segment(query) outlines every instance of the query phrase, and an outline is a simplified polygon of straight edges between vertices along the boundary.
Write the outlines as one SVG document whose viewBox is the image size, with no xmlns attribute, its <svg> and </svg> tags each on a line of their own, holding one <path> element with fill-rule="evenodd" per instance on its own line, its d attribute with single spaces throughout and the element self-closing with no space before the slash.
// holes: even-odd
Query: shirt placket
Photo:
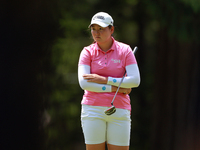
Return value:
<svg viewBox="0 0 200 150">
<path fill-rule="evenodd" d="M 107 66 L 108 61 L 107 57 L 107 53 L 104 54 L 104 58 L 105 60 L 104 59 L 105 63 L 104 65 Z"/>
</svg>

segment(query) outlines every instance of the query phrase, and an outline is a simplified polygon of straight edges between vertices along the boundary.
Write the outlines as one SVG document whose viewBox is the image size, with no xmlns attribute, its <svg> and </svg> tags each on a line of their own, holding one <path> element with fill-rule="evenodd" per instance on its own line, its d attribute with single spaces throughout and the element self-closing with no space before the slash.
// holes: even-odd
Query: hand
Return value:
<svg viewBox="0 0 200 150">
<path fill-rule="evenodd" d="M 107 82 L 108 78 L 106 77 L 101 76 L 96 74 L 84 74 L 83 77 L 86 81 L 87 79 L 87 82 L 92 82 L 102 84 L 107 84 Z"/>
<path fill-rule="evenodd" d="M 132 90 L 131 88 L 125 88 L 122 90 L 126 90 L 122 93 L 125 94 L 130 94 Z"/>
<path fill-rule="evenodd" d="M 121 88 L 120 86 L 118 93 L 129 94 L 131 93 L 132 89 L 130 88 Z M 112 86 L 112 92 L 116 92 L 118 87 L 114 86 Z"/>
</svg>

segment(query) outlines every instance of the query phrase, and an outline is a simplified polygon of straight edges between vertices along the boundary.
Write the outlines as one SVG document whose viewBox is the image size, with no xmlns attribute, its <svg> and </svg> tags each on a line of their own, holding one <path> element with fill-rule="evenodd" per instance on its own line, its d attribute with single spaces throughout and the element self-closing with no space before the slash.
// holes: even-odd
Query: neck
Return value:
<svg viewBox="0 0 200 150">
<path fill-rule="evenodd" d="M 98 43 L 98 45 L 101 49 L 102 50 L 105 52 L 106 52 L 112 47 L 113 41 L 111 37 L 107 42 L 103 43 Z"/>
</svg>

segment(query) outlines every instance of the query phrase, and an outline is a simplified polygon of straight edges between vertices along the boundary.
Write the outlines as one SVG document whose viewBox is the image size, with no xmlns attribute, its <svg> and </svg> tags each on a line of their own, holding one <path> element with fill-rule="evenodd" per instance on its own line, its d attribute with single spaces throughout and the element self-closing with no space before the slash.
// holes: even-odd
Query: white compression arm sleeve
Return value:
<svg viewBox="0 0 200 150">
<path fill-rule="evenodd" d="M 83 76 L 85 74 L 90 74 L 90 66 L 86 65 L 79 65 L 78 70 L 78 78 L 80 86 L 83 90 L 86 90 L 94 92 L 111 92 L 112 90 L 112 86 L 110 85 L 105 84 L 101 84 L 90 82 L 86 82 L 88 81 L 84 79 Z"/>
<path fill-rule="evenodd" d="M 138 66 L 137 64 L 134 64 L 126 66 L 126 68 L 127 76 L 124 78 L 122 83 L 120 87 L 125 88 L 129 88 L 138 87 L 140 83 L 140 75 L 139 71 Z M 108 77 L 108 82 L 106 83 L 114 86 L 118 86 L 122 78 L 118 78 Z"/>
</svg>

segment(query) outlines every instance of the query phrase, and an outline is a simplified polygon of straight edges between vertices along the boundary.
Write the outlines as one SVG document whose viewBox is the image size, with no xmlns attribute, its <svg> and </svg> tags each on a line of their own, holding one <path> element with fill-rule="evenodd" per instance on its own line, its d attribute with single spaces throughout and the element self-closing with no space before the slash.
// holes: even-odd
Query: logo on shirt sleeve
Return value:
<svg viewBox="0 0 200 150">
<path fill-rule="evenodd" d="M 105 91 L 106 89 L 105 85 L 104 87 L 103 85 L 102 90 Z"/>
<path fill-rule="evenodd" d="M 118 81 L 115 79 L 113 79 L 113 82 L 116 83 Z"/>
</svg>

